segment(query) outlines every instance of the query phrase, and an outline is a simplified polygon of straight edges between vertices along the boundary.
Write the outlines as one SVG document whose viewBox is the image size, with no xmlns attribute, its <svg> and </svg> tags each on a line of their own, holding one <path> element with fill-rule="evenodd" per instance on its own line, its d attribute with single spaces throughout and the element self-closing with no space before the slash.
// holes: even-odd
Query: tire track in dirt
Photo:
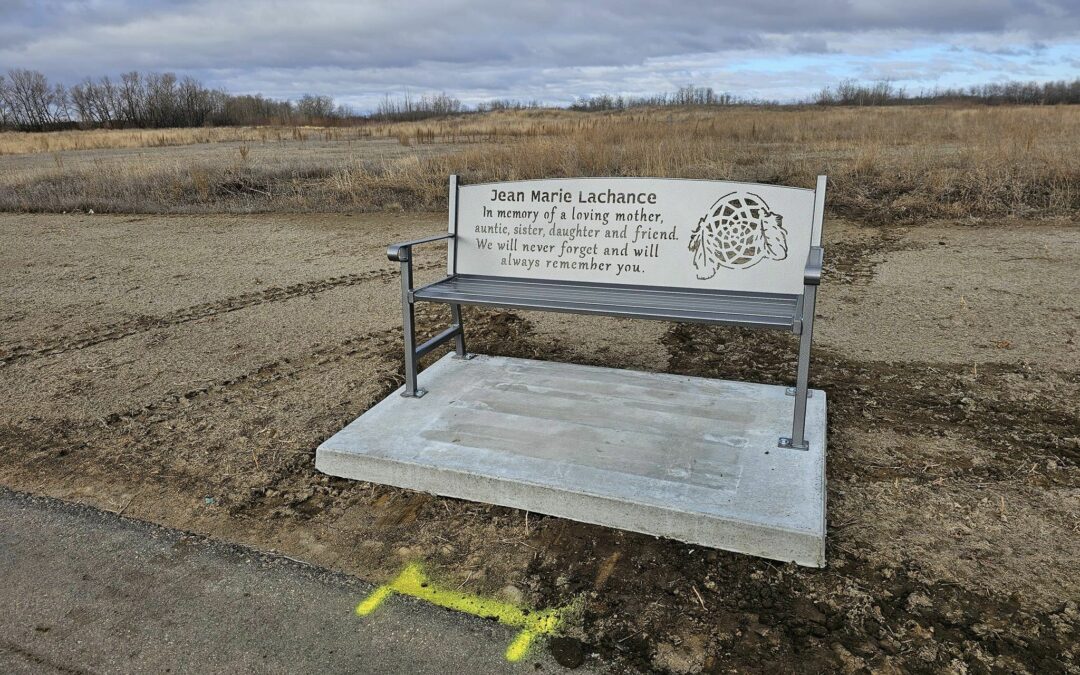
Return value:
<svg viewBox="0 0 1080 675">
<path fill-rule="evenodd" d="M 61 354 L 66 352 L 84 349 L 105 342 L 118 340 L 153 329 L 178 325 L 267 303 L 287 301 L 301 296 L 318 294 L 333 289 L 347 287 L 378 280 L 389 280 L 397 275 L 397 270 L 378 270 L 369 272 L 349 274 L 310 282 L 303 282 L 283 287 L 275 287 L 187 307 L 159 316 L 145 316 L 121 322 L 94 327 L 81 332 L 62 336 L 50 341 L 27 345 L 16 345 L 5 351 L 0 351 L 0 367 L 25 360 Z M 442 265 L 433 264 L 415 267 L 417 271 L 433 269 Z"/>
<path fill-rule="evenodd" d="M 389 357 L 390 350 L 398 347 L 401 329 L 396 327 L 356 335 L 333 345 L 312 350 L 309 354 L 301 358 L 284 358 L 264 363 L 236 376 L 217 380 L 183 392 L 170 393 L 140 407 L 111 413 L 98 420 L 106 428 L 121 422 L 144 420 L 147 425 L 167 421 L 171 412 L 190 402 L 211 396 L 232 393 L 241 388 L 258 389 L 268 386 L 274 382 L 295 376 L 312 367 L 329 365 L 350 357 L 371 358 Z"/>
<path fill-rule="evenodd" d="M 16 656 L 28 663 L 40 668 L 48 669 L 60 673 L 75 675 L 89 675 L 90 671 L 72 666 L 66 666 L 55 662 L 43 656 L 36 652 L 23 648 L 16 644 L 0 638 L 0 649 Z"/>
<path fill-rule="evenodd" d="M 148 466 L 122 464 L 121 455 L 136 447 L 135 457 L 152 458 L 155 448 L 175 444 L 177 435 L 176 423 L 222 400 L 235 400 L 279 387 L 290 387 L 306 371 L 338 364 L 348 359 L 370 360 L 387 364 L 377 368 L 370 382 L 372 394 L 375 400 L 386 396 L 404 381 L 400 355 L 401 328 L 396 327 L 356 334 L 339 342 L 314 349 L 300 357 L 285 357 L 255 365 L 236 375 L 215 380 L 191 389 L 168 392 L 135 406 L 115 411 L 96 419 L 49 427 L 23 427 L 0 424 L 0 455 L 14 451 L 24 471 L 46 471 L 53 477 L 74 472 L 100 480 L 100 467 L 110 465 L 113 472 L 123 465 L 126 471 L 147 470 Z M 296 471 L 296 466 L 312 462 L 309 456 L 299 457 L 271 471 L 270 483 L 277 484 Z M 176 485 L 204 481 L 205 477 L 182 466 L 170 466 L 168 473 Z M 351 411 L 336 411 L 346 422 L 357 416 Z M 124 451 L 124 437 L 130 439 L 131 446 Z M 314 472 L 313 465 L 303 472 L 304 476 Z M 6 468 L 15 469 L 14 462 Z"/>
<path fill-rule="evenodd" d="M 68 425 L 61 432 L 30 441 L 31 435 L 15 427 L 0 427 L 0 450 L 6 445 L 27 450 L 57 446 L 77 445 L 102 433 L 136 424 L 147 428 L 168 422 L 195 402 L 213 397 L 234 396 L 243 391 L 260 390 L 291 379 L 313 368 L 323 367 L 353 358 L 366 359 L 394 365 L 375 377 L 374 399 L 379 400 L 404 383 L 401 328 L 393 327 L 356 334 L 339 342 L 314 349 L 300 357 L 285 357 L 256 365 L 237 375 L 208 382 L 189 390 L 169 392 L 138 406 L 115 411 L 91 421 Z M 426 329 L 418 333 L 418 340 L 430 338 L 449 317 L 448 311 L 441 314 L 438 308 L 423 308 L 416 313 Z M 492 325 L 498 334 L 507 312 L 486 311 L 476 316 L 476 325 L 482 330 Z M 437 351 L 424 360 L 439 358 Z"/>
<path fill-rule="evenodd" d="M 326 428 L 338 429 L 405 382 L 401 354 L 401 327 L 395 327 L 357 333 L 338 342 L 315 348 L 299 356 L 291 356 L 253 365 L 239 374 L 204 383 L 192 389 L 167 392 L 135 406 L 115 411 L 97 418 L 50 429 L 0 425 L 0 450 L 17 452 L 26 468 L 55 472 L 63 465 L 62 472 L 78 471 L 81 475 L 95 474 L 100 466 L 112 464 L 115 471 L 125 436 L 130 447 L 142 448 L 136 454 L 141 457 L 152 457 L 155 448 L 175 443 L 178 422 L 202 416 L 201 412 L 221 401 L 244 400 L 251 396 L 294 387 L 297 380 L 314 369 L 333 368 L 346 361 L 378 364 L 365 382 L 363 399 L 350 407 L 327 409 Z M 273 485 L 308 481 L 314 472 L 312 457 L 316 443 L 310 443 L 310 452 L 273 469 L 266 480 Z M 417 336 L 423 340 L 437 332 L 441 324 L 449 320 L 449 312 L 440 312 L 438 308 L 425 308 L 417 313 L 427 329 Z M 175 466 L 168 469 L 175 482 L 202 481 L 206 477 L 193 473 L 187 476 L 183 467 Z M 477 317 L 480 328 L 501 316 L 496 312 L 486 312 Z M 437 353 L 426 358 L 439 358 Z"/>
<path fill-rule="evenodd" d="M 395 371 L 376 387 L 380 399 L 404 382 L 401 327 L 394 327 L 357 334 L 331 345 L 316 348 L 299 358 L 287 357 L 264 363 L 233 377 L 223 378 L 183 392 L 170 393 L 140 407 L 111 413 L 101 418 L 98 422 L 107 428 L 115 423 L 150 418 L 146 421 L 151 424 L 166 420 L 170 411 L 189 402 L 217 394 L 235 393 L 239 388 L 260 389 L 277 381 L 294 377 L 313 367 L 322 367 L 353 357 L 395 363 Z M 441 316 L 436 308 L 424 308 L 417 311 L 417 318 L 424 322 L 426 330 L 418 332 L 418 340 L 425 340 L 438 332 L 440 323 L 449 319 L 449 315 Z M 485 324 L 491 320 L 488 315 L 481 315 Z M 489 316 L 499 316 L 494 311 Z"/>
</svg>

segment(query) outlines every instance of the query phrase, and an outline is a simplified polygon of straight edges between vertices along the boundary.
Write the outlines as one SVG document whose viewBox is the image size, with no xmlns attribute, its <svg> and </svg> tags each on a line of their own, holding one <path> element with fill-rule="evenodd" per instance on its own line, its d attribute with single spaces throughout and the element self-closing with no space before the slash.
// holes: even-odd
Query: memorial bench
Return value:
<svg viewBox="0 0 1080 675">
<path fill-rule="evenodd" d="M 717 181 L 635 178 L 560 179 L 465 185 L 450 176 L 448 233 L 389 246 L 387 256 L 400 264 L 405 351 L 405 397 L 422 397 L 426 392 L 417 383 L 418 360 L 442 344 L 454 339 L 457 357 L 467 358 L 461 306 L 470 305 L 785 330 L 800 336 L 795 386 L 787 390 L 793 398 L 791 433 L 778 439 L 780 448 L 808 449 L 805 426 L 816 292 L 822 273 L 821 231 L 827 177 L 819 176 L 815 190 Z M 447 277 L 414 289 L 413 247 L 439 241 L 448 241 Z M 417 346 L 414 306 L 418 301 L 449 304 L 451 326 Z"/>
<path fill-rule="evenodd" d="M 400 264 L 405 350 L 405 384 L 319 445 L 315 466 L 326 474 L 520 509 L 810 566 L 825 565 L 827 401 L 824 391 L 807 389 L 816 292 L 821 275 L 821 232 L 826 178 L 819 178 L 815 190 L 714 181 L 637 178 L 561 179 L 463 185 L 451 176 L 448 233 L 391 246 L 387 255 Z M 467 354 L 461 306 L 473 305 L 786 330 L 801 337 L 794 387 L 504 357 Z M 414 247 L 446 241 L 447 276 L 415 288 L 413 273 Z M 414 306 L 421 301 L 450 306 L 451 326 L 417 345 Z M 417 386 L 417 365 L 422 356 L 453 340 L 456 348 L 422 372 L 427 392 Z"/>
</svg>

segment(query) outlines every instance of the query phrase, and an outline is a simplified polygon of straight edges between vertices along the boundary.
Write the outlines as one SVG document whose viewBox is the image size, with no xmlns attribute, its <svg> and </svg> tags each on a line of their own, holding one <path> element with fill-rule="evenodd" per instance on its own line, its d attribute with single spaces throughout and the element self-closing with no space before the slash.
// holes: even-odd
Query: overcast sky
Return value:
<svg viewBox="0 0 1080 675">
<path fill-rule="evenodd" d="M 649 94 L 693 84 L 748 97 L 785 100 L 803 97 L 847 77 L 868 81 L 887 78 L 910 90 L 1008 80 L 1072 79 L 1080 75 L 1080 0 L 716 0 L 712 1 L 582 0 L 577 2 L 494 0 L 176 0 L 0 0 L 0 68 L 33 68 L 64 82 L 136 69 L 191 74 L 207 84 L 232 91 L 292 99 L 306 92 L 328 94 L 360 111 L 369 110 L 386 93 L 447 91 L 469 104 L 493 98 L 537 99 L 550 103 L 566 103 L 581 95 L 604 93 Z"/>
</svg>

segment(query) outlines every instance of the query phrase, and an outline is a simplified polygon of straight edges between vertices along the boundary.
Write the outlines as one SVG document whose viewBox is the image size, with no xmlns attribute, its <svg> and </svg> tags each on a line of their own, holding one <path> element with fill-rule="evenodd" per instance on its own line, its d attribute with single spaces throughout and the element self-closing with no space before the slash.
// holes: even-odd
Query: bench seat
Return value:
<svg viewBox="0 0 1080 675">
<path fill-rule="evenodd" d="M 458 274 L 412 291 L 410 300 L 588 314 L 676 321 L 709 323 L 790 330 L 799 333 L 801 315 L 800 296 L 763 293 L 666 288 L 631 285 L 543 280 Z"/>
</svg>

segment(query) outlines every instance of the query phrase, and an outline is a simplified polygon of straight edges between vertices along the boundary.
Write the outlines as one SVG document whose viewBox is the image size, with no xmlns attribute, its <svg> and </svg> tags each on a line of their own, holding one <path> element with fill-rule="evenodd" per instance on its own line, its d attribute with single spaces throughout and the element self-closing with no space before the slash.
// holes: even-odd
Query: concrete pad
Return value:
<svg viewBox="0 0 1080 675">
<path fill-rule="evenodd" d="M 807 424 L 808 451 L 777 448 L 778 437 L 790 435 L 794 399 L 778 386 L 490 356 L 461 361 L 448 354 L 419 375 L 427 395 L 418 399 L 392 394 L 317 448 L 316 467 L 327 474 L 517 508 L 820 568 L 825 562 L 825 453 L 826 403 L 824 392 L 815 389 L 808 401 Z"/>
</svg>

